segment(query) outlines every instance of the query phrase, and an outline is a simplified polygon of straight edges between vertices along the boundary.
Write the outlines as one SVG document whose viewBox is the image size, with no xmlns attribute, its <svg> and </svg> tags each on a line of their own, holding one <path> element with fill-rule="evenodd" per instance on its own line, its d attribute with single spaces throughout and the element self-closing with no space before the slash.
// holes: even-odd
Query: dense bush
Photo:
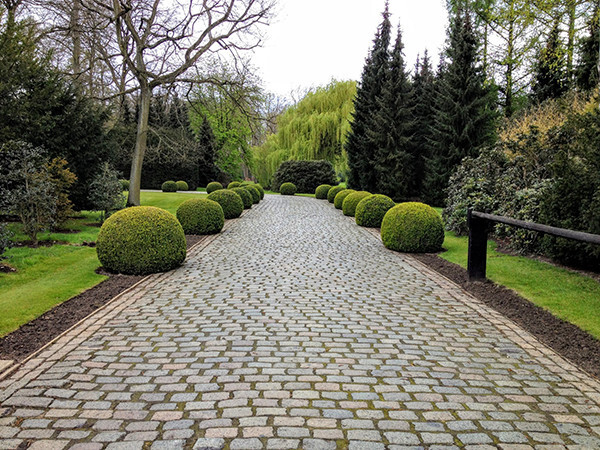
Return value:
<svg viewBox="0 0 600 450">
<path fill-rule="evenodd" d="M 130 180 L 122 179 L 120 181 L 122 187 L 122 191 L 129 191 L 130 184 Z"/>
<path fill-rule="evenodd" d="M 177 192 L 177 183 L 174 181 L 167 181 L 162 184 L 161 188 L 163 192 Z"/>
<path fill-rule="evenodd" d="M 176 182 L 177 187 L 177 191 L 187 191 L 189 190 L 189 186 L 187 182 L 180 180 Z"/>
<path fill-rule="evenodd" d="M 89 202 L 92 210 L 96 211 L 100 211 L 100 222 L 103 223 L 110 213 L 123 208 L 125 205 L 125 197 L 122 188 L 122 180 L 119 180 L 117 171 L 112 169 L 107 162 L 102 166 L 101 170 L 92 181 L 89 190 L 90 195 Z"/>
<path fill-rule="evenodd" d="M 53 229 L 57 230 L 62 228 L 67 220 L 73 215 L 73 204 L 70 199 L 71 189 L 77 178 L 68 168 L 68 162 L 62 158 L 53 158 L 46 166 L 45 170 L 47 170 L 50 182 L 54 185 L 56 201 L 53 225 Z"/>
<path fill-rule="evenodd" d="M 249 191 L 242 187 L 232 188 L 231 190 L 240 196 L 242 200 L 244 207 L 244 209 L 251 209 L 251 208 L 253 204 L 253 199 L 252 195 Z"/>
<path fill-rule="evenodd" d="M 372 195 L 362 199 L 356 207 L 355 216 L 357 225 L 365 227 L 380 228 L 383 218 L 389 209 L 395 206 L 395 202 L 390 198 L 384 195 L 376 194 L 377 195 Z"/>
<path fill-rule="evenodd" d="M 329 190 L 327 195 L 327 199 L 329 203 L 334 203 L 335 198 L 338 193 L 346 189 L 344 186 L 339 185 L 333 187 Z"/>
<path fill-rule="evenodd" d="M 217 182 L 210 182 L 206 187 L 206 192 L 209 194 L 217 190 L 219 190 L 223 189 L 223 185 L 221 183 Z"/>
<path fill-rule="evenodd" d="M 343 203 L 347 196 L 351 194 L 356 192 L 355 190 L 351 189 L 345 189 L 341 191 L 335 196 L 334 203 L 335 208 L 341 210 L 343 207 Z"/>
<path fill-rule="evenodd" d="M 298 193 L 314 193 L 316 188 L 320 185 L 324 184 L 328 184 L 332 185 L 336 184 L 336 180 L 334 168 L 329 161 L 322 160 L 320 161 L 286 161 L 282 163 L 273 178 L 272 187 L 273 191 L 279 191 L 282 184 L 286 182 L 290 182 L 296 185 Z"/>
<path fill-rule="evenodd" d="M 227 189 L 231 189 L 238 188 L 241 186 L 241 182 L 235 181 L 233 181 L 228 184 Z"/>
<path fill-rule="evenodd" d="M 381 227 L 381 238 L 386 248 L 397 251 L 414 253 L 433 252 L 441 250 L 444 239 L 444 230 L 442 220 L 436 211 L 429 206 L 422 203 L 411 202 L 400 204 L 390 209 L 384 217 Z"/>
<path fill-rule="evenodd" d="M 224 213 L 225 219 L 232 219 L 240 217 L 244 209 L 244 204 L 240 195 L 229 189 L 221 189 L 213 192 L 206 197 L 220 204 Z"/>
<path fill-rule="evenodd" d="M 177 218 L 181 224 L 185 233 L 191 235 L 205 235 L 216 234 L 220 232 L 224 225 L 225 219 L 223 210 L 219 203 L 205 198 L 197 198 L 184 201 L 178 208 L 176 214 Z"/>
<path fill-rule="evenodd" d="M 286 183 L 281 184 L 279 190 L 281 195 L 295 195 L 297 191 L 297 189 L 296 185 L 290 182 L 286 182 Z"/>
<path fill-rule="evenodd" d="M 247 190 L 252 196 L 253 202 L 253 204 L 257 204 L 260 202 L 261 198 L 260 191 L 253 185 L 247 185 L 242 187 Z"/>
<path fill-rule="evenodd" d="M 261 200 L 264 199 L 265 192 L 264 191 L 263 187 L 259 184 L 258 183 L 253 186 L 259 191 Z"/>
<path fill-rule="evenodd" d="M 105 221 L 97 237 L 96 248 L 98 257 L 104 268 L 112 272 L 127 274 L 143 275 L 171 270 L 181 265 L 186 258 L 186 242 L 183 228 L 174 216 L 168 212 L 159 208 L 142 206 L 124 209 L 114 214 Z"/>
<path fill-rule="evenodd" d="M 351 194 L 347 196 L 344 200 L 342 204 L 342 210 L 344 215 L 347 216 L 354 217 L 355 215 L 356 208 L 359 202 L 365 198 L 371 196 L 370 192 L 364 191 L 359 191 Z"/>
<path fill-rule="evenodd" d="M 332 186 L 328 184 L 324 184 L 319 186 L 315 189 L 315 197 L 318 199 L 327 199 L 327 195 Z"/>
</svg>

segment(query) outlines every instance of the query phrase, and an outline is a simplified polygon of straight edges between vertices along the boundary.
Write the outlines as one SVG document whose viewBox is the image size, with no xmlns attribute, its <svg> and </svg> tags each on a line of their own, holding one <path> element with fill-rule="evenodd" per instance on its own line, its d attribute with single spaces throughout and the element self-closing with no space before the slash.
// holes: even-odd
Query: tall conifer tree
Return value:
<svg viewBox="0 0 600 450">
<path fill-rule="evenodd" d="M 427 190 L 426 202 L 436 205 L 442 205 L 445 199 L 445 193 L 450 175 L 465 156 L 477 156 L 481 148 L 493 142 L 495 136 L 496 106 L 496 90 L 486 82 L 485 74 L 478 60 L 478 40 L 473 30 L 468 12 L 459 9 L 451 21 L 449 43 L 446 52 L 449 64 L 441 73 L 436 92 L 435 111 L 435 123 L 432 130 L 431 141 L 432 153 L 428 159 L 426 180 Z"/>
<path fill-rule="evenodd" d="M 599 80 L 598 65 L 599 54 L 598 47 L 600 40 L 600 8 L 597 4 L 593 15 L 588 24 L 588 35 L 581 38 L 579 45 L 580 55 L 579 62 L 575 70 L 577 86 L 585 91 L 590 91 L 598 87 Z"/>
<path fill-rule="evenodd" d="M 349 172 L 348 177 L 348 187 L 375 192 L 377 180 L 374 164 L 376 145 L 368 131 L 373 129 L 374 117 L 378 109 L 378 100 L 382 92 L 383 84 L 389 65 L 389 52 L 391 29 L 389 6 L 387 1 L 383 15 L 383 20 L 377 31 L 372 49 L 366 60 L 361 79 L 354 104 L 355 108 L 352 125 L 345 147 L 348 159 Z"/>
<path fill-rule="evenodd" d="M 540 51 L 534 67 L 534 72 L 532 88 L 532 95 L 533 99 L 539 102 L 553 98 L 557 98 L 564 94 L 568 89 L 568 81 L 565 58 L 565 50 L 560 40 L 559 23 L 557 19 L 548 37 L 546 44 Z"/>
</svg>

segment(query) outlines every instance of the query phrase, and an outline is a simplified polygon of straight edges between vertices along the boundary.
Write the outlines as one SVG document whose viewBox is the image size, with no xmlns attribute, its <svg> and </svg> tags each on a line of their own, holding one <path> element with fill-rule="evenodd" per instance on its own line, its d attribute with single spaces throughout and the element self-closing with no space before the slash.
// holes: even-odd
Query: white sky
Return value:
<svg viewBox="0 0 600 450">
<path fill-rule="evenodd" d="M 278 14 L 267 29 L 263 47 L 256 50 L 252 60 L 264 82 L 265 90 L 287 97 L 295 89 L 325 85 L 333 79 L 341 80 L 360 79 L 364 62 L 370 48 L 378 26 L 381 22 L 385 0 L 278 0 Z M 400 22 L 405 50 L 406 67 L 412 71 L 417 56 L 427 48 L 432 59 L 433 67 L 437 66 L 439 53 L 444 44 L 447 19 L 444 0 L 390 0 L 391 19 L 395 38 L 396 27 Z"/>
</svg>

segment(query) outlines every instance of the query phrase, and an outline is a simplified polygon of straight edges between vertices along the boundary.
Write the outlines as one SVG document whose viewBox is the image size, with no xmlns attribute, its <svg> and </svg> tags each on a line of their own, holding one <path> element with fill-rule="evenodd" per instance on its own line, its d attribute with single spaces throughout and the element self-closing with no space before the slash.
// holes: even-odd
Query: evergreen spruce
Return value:
<svg viewBox="0 0 600 450">
<path fill-rule="evenodd" d="M 410 190 L 415 174 L 415 159 L 411 152 L 412 115 L 409 102 L 410 100 L 411 84 L 405 68 L 401 30 L 398 29 L 396 41 L 392 53 L 388 72 L 382 81 L 383 89 L 377 103 L 378 108 L 374 115 L 374 121 L 371 128 L 367 132 L 367 137 L 375 143 L 375 149 L 373 169 L 376 174 L 376 189 L 371 191 L 386 195 L 397 201 L 406 200 L 410 194 Z"/>
<path fill-rule="evenodd" d="M 389 66 L 389 51 L 391 28 L 389 6 L 387 2 L 383 16 L 383 20 L 377 31 L 372 50 L 367 58 L 363 71 L 360 85 L 358 86 L 356 98 L 354 103 L 355 107 L 351 129 L 345 147 L 348 159 L 349 170 L 348 175 L 348 186 L 357 189 L 374 192 L 377 187 L 377 177 L 374 166 L 376 144 L 371 137 L 369 130 L 373 130 L 374 118 L 378 109 L 378 99 L 381 95 L 383 86 L 382 80 L 384 80 Z"/>
<path fill-rule="evenodd" d="M 199 182 L 200 186 L 206 186 L 207 184 L 220 178 L 220 172 L 216 165 L 218 146 L 210 122 L 204 117 L 197 134 L 199 153 Z"/>
<path fill-rule="evenodd" d="M 596 88 L 599 84 L 598 61 L 598 48 L 600 41 L 600 25 L 599 21 L 600 9 L 597 5 L 595 11 L 588 25 L 589 34 L 581 39 L 579 45 L 580 55 L 580 59 L 575 71 L 577 86 L 586 91 L 590 91 Z"/>
<path fill-rule="evenodd" d="M 432 152 L 427 161 L 426 188 L 426 202 L 438 206 L 442 205 L 445 199 L 449 177 L 465 156 L 478 156 L 480 148 L 493 142 L 495 134 L 495 124 L 497 113 L 495 108 L 496 92 L 486 81 L 484 72 L 478 60 L 478 40 L 473 30 L 468 12 L 459 10 L 451 22 L 449 40 L 446 55 L 449 61 L 447 67 L 441 71 L 435 96 L 435 120 L 430 139 L 430 143 Z"/>
<path fill-rule="evenodd" d="M 568 89 L 568 80 L 565 62 L 565 51 L 561 42 L 560 37 L 559 23 L 556 21 L 551 31 L 546 44 L 539 52 L 537 60 L 534 66 L 534 72 L 532 88 L 532 98 L 538 102 L 542 102 L 548 99 L 558 98 L 564 94 Z"/>
</svg>

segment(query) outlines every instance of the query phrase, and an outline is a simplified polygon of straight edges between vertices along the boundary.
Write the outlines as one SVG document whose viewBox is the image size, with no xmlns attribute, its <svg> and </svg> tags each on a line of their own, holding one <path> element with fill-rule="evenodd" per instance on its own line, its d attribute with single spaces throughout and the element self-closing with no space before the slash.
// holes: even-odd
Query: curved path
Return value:
<svg viewBox="0 0 600 450">
<path fill-rule="evenodd" d="M 149 279 L 77 327 L 0 384 L 0 448 L 63 449 L 176 449 L 180 448 L 277 449 L 398 449 L 407 447 L 444 448 L 600 448 L 600 384 L 549 350 L 521 329 L 469 296 L 455 285 L 406 256 L 386 250 L 374 235 L 360 228 L 326 202 L 308 198 L 269 196 L 189 258 L 181 269 Z"/>
</svg>

